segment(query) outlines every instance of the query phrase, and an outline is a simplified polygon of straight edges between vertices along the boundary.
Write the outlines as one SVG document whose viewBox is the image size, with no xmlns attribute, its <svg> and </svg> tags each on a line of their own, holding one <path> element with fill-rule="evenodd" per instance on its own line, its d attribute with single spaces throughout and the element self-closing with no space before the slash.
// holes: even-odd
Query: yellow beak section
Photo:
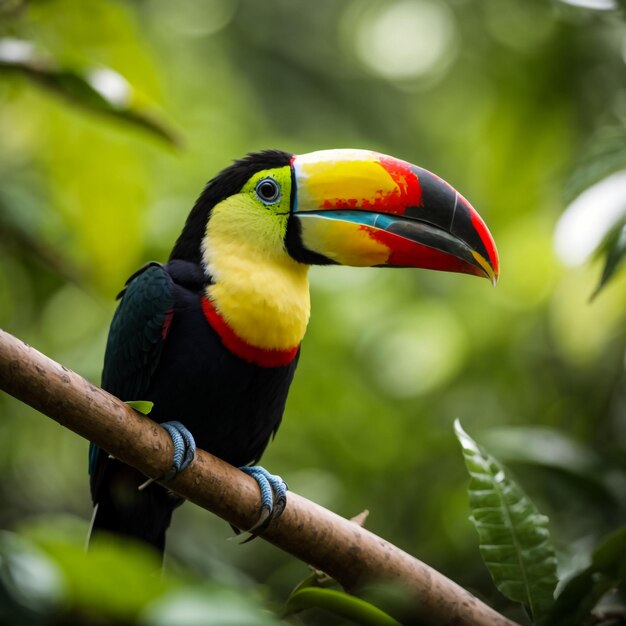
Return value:
<svg viewBox="0 0 626 626">
<path fill-rule="evenodd" d="M 298 188 L 299 211 L 336 208 L 369 208 L 381 203 L 386 199 L 400 196 L 398 184 L 392 177 L 390 172 L 382 166 L 378 154 L 363 150 L 331 150 L 311 153 L 295 159 Z"/>
<path fill-rule="evenodd" d="M 293 157 L 292 164 L 295 191 L 293 200 L 292 217 L 298 221 L 301 243 L 304 249 L 335 263 L 356 266 L 393 266 L 416 267 L 477 274 L 495 281 L 499 267 L 495 244 L 484 222 L 467 201 L 443 180 L 428 171 L 396 158 L 370 151 L 345 149 L 322 151 Z"/>
<path fill-rule="evenodd" d="M 311 250 L 323 250 L 324 255 L 340 264 L 359 267 L 369 267 L 387 265 L 391 252 L 389 247 L 372 237 L 370 232 L 357 223 L 345 220 L 320 219 L 302 218 L 302 240 L 305 247 Z"/>
</svg>

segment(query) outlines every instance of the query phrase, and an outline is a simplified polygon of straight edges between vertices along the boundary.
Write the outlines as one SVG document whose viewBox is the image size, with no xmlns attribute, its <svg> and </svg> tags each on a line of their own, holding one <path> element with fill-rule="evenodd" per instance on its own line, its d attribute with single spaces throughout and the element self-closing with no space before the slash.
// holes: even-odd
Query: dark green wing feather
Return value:
<svg viewBox="0 0 626 626">
<path fill-rule="evenodd" d="M 173 281 L 167 271 L 160 264 L 152 262 L 143 267 L 127 281 L 125 289 L 118 296 L 121 300 L 112 320 L 106 347 L 102 377 L 102 387 L 123 400 L 148 400 L 144 396 L 149 387 L 150 381 L 158 365 L 163 345 L 173 313 L 174 297 Z M 90 473 L 93 494 L 96 473 L 101 452 L 93 443 L 90 448 Z"/>
<path fill-rule="evenodd" d="M 172 278 L 159 263 L 151 263 L 130 278 L 121 296 L 121 301 L 112 320 L 106 348 L 102 378 L 102 387 L 108 391 L 124 400 L 144 400 L 142 396 L 147 390 L 152 376 L 158 364 L 167 327 L 168 321 L 171 317 L 174 302 Z"/>
</svg>

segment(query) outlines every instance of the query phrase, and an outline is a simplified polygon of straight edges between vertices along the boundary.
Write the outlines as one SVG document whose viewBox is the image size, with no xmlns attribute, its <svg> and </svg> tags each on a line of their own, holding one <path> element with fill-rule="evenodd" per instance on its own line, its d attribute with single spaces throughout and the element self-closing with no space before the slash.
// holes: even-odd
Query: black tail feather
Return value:
<svg viewBox="0 0 626 626">
<path fill-rule="evenodd" d="M 184 500 L 154 482 L 140 492 L 137 488 L 146 481 L 146 477 L 136 470 L 114 459 L 108 459 L 100 479 L 94 499 L 95 503 L 94 515 L 89 540 L 90 546 L 102 531 L 137 539 L 154 548 L 162 555 L 165 547 L 165 536 L 170 523 L 173 510 Z"/>
</svg>

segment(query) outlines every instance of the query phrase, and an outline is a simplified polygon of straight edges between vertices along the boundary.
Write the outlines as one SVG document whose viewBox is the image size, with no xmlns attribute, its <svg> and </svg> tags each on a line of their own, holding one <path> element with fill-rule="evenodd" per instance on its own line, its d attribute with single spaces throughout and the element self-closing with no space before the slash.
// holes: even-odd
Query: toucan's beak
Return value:
<svg viewBox="0 0 626 626">
<path fill-rule="evenodd" d="M 499 271 L 498 256 L 494 241 L 482 219 L 465 198 L 439 177 L 419 167 L 395 158 L 367 150 L 338 149 L 315 152 L 292 157 L 294 187 L 292 219 L 297 221 L 301 244 L 307 253 L 342 265 L 414 267 L 466 273 L 487 277 L 495 285 Z"/>
</svg>

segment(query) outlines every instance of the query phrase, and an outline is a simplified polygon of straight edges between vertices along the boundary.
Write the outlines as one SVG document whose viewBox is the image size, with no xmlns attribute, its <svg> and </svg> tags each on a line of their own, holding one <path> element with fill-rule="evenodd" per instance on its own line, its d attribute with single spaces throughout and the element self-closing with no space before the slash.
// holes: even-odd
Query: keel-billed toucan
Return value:
<svg viewBox="0 0 626 626">
<path fill-rule="evenodd" d="M 129 278 L 110 327 L 102 379 L 102 387 L 124 400 L 146 400 L 154 403 L 150 417 L 160 423 L 176 420 L 185 425 L 166 426 L 176 444 L 192 433 L 198 446 L 235 465 L 246 466 L 259 460 L 270 438 L 279 427 L 311 310 L 307 276 L 310 264 L 425 268 L 481 275 L 496 283 L 499 262 L 493 239 L 479 215 L 461 195 L 436 175 L 404 161 L 368 150 L 322 150 L 298 156 L 279 151 L 254 153 L 234 163 L 209 182 L 194 206 L 166 264 L 151 263 Z M 145 477 L 92 445 L 90 456 L 91 489 L 95 507 L 93 527 L 139 538 L 162 551 L 172 511 L 181 500 L 155 482 L 139 492 Z M 284 502 L 280 478 L 269 478 L 281 510 Z M 248 470 L 268 493 L 265 470 Z"/>
</svg>

